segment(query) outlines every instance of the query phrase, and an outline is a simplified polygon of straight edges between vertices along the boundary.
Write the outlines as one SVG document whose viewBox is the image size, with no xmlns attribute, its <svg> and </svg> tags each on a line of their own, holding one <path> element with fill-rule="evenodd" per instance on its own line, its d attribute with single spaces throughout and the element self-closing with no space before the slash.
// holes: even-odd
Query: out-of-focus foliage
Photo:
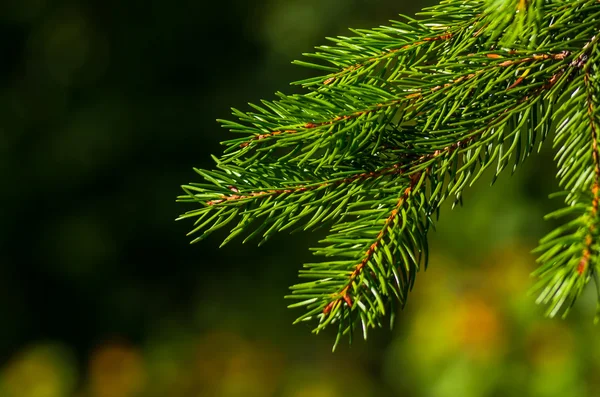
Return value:
<svg viewBox="0 0 600 397">
<path fill-rule="evenodd" d="M 567 322 L 543 320 L 527 291 L 535 259 L 529 252 L 538 237 L 553 226 L 540 221 L 542 215 L 560 204 L 544 200 L 554 188 L 554 169 L 544 156 L 527 165 L 515 179 L 501 177 L 495 190 L 481 185 L 464 193 L 468 206 L 447 213 L 432 236 L 434 272 L 424 274 L 415 286 L 415 298 L 399 316 L 394 333 L 376 332 L 368 345 L 360 343 L 331 355 L 330 335 L 314 338 L 302 327 L 291 327 L 292 316 L 281 297 L 296 277 L 296 264 L 307 258 L 303 247 L 318 240 L 318 235 L 282 236 L 259 250 L 249 245 L 217 250 L 217 241 L 190 248 L 181 236 L 187 227 L 173 222 L 180 209 L 173 199 L 178 181 L 189 179 L 198 160 L 219 149 L 218 142 L 227 137 L 213 120 L 226 114 L 233 98 L 264 98 L 289 81 L 307 77 L 306 71 L 288 64 L 301 52 L 308 51 L 326 35 L 344 34 L 346 26 L 367 27 L 384 22 L 398 12 L 411 14 L 424 4 L 414 4 L 412 10 L 396 1 L 291 1 L 168 2 L 12 0 L 0 3 L 0 167 L 3 184 L 0 227 L 0 397 L 186 397 L 281 396 L 290 397 L 415 396 L 588 396 L 599 389 L 600 353 L 598 330 L 588 321 L 595 308 L 593 296 L 584 297 Z"/>
</svg>

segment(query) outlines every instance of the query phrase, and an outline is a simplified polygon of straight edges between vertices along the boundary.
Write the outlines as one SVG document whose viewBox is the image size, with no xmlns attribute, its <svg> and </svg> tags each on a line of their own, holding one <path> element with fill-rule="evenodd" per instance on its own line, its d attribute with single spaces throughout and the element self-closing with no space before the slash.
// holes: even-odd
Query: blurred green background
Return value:
<svg viewBox="0 0 600 397">
<path fill-rule="evenodd" d="M 181 184 L 197 179 L 191 167 L 212 167 L 209 154 L 221 152 L 219 142 L 231 136 L 213 120 L 229 116 L 229 106 L 244 108 L 246 102 L 272 97 L 275 90 L 293 91 L 287 84 L 312 73 L 289 63 L 333 35 L 348 34 L 346 27 L 373 27 L 401 13 L 412 14 L 428 3 L 381 0 L 228 0 L 219 2 L 150 0 L 3 0 L 0 5 L 0 168 L 2 177 L 0 247 L 0 397 L 263 397 L 412 396 L 416 397 L 537 396 L 594 396 L 600 388 L 600 337 L 592 322 L 595 302 L 591 287 L 566 321 L 544 319 L 532 296 L 527 296 L 536 259 L 529 252 L 553 225 L 541 217 L 561 204 L 545 199 L 556 188 L 550 147 L 530 161 L 513 177 L 503 175 L 492 190 L 488 178 L 466 192 L 464 208 L 444 211 L 436 232 L 431 233 L 432 258 L 428 272 L 420 275 L 406 309 L 400 314 L 394 330 L 375 331 L 368 342 L 359 341 L 332 354 L 333 334 L 311 335 L 309 326 L 291 326 L 298 313 L 287 309 L 283 298 L 304 261 L 311 259 L 307 248 L 320 239 L 318 233 L 278 237 L 260 249 L 235 242 L 219 250 L 219 235 L 191 247 L 185 235 L 191 224 L 172 220 L 189 207 L 174 202 Z"/>
</svg>

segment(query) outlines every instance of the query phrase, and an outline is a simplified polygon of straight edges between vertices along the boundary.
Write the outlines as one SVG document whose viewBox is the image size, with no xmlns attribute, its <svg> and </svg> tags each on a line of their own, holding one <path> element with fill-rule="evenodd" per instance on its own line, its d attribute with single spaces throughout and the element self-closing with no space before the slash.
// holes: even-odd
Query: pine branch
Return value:
<svg viewBox="0 0 600 397">
<path fill-rule="evenodd" d="M 568 309 L 581 294 L 584 288 L 597 272 L 599 260 L 597 223 L 600 194 L 600 156 L 598 150 L 598 117 L 596 83 L 597 64 L 589 63 L 589 52 L 598 50 L 593 45 L 596 40 L 595 36 L 584 48 L 583 52 L 572 65 L 582 69 L 582 75 L 578 76 L 572 83 L 575 89 L 570 98 L 565 100 L 563 107 L 568 110 L 564 115 L 557 129 L 555 146 L 562 146 L 557 155 L 560 169 L 559 174 L 561 185 L 571 190 L 566 192 L 568 207 L 549 215 L 548 217 L 575 216 L 574 220 L 555 230 L 542 240 L 538 250 L 543 253 L 538 260 L 543 265 L 535 272 L 541 279 L 535 289 L 542 290 L 537 302 L 549 304 L 548 314 L 554 316 L 566 302 L 569 306 L 563 313 L 568 314 Z"/>
<path fill-rule="evenodd" d="M 315 333 L 335 324 L 338 328 L 336 343 L 360 325 L 365 339 L 369 328 L 380 326 L 387 315 L 394 315 L 396 304 L 403 306 L 420 270 L 427 266 L 427 233 L 442 204 L 449 196 L 460 202 L 463 189 L 478 180 L 486 169 L 495 166 L 493 181 L 512 162 L 512 172 L 552 133 L 557 154 L 558 176 L 568 206 L 547 217 L 567 216 L 570 220 L 540 241 L 538 302 L 547 303 L 550 317 L 558 313 L 566 302 L 571 306 L 591 279 L 597 280 L 600 261 L 598 206 L 600 198 L 600 154 L 598 150 L 598 86 L 600 2 L 592 1 L 511 0 L 507 1 L 448 0 L 421 12 L 419 21 L 407 17 L 378 28 L 352 30 L 355 36 L 332 38 L 333 46 L 322 46 L 298 64 L 322 70 L 326 74 L 294 83 L 305 88 L 305 94 L 277 94 L 278 100 L 252 104 L 253 111 L 232 110 L 237 121 L 221 120 L 222 126 L 241 136 L 225 142 L 224 155 L 215 159 L 216 170 L 196 170 L 205 182 L 187 184 L 178 200 L 198 206 L 180 217 L 194 219 L 195 242 L 228 225 L 233 225 L 223 244 L 242 234 L 265 241 L 276 232 L 329 227 L 330 233 L 313 252 L 325 260 L 306 265 L 299 275 L 309 280 L 292 287 L 290 298 L 300 301 L 289 306 L 307 310 L 297 321 L 316 321 Z"/>
</svg>

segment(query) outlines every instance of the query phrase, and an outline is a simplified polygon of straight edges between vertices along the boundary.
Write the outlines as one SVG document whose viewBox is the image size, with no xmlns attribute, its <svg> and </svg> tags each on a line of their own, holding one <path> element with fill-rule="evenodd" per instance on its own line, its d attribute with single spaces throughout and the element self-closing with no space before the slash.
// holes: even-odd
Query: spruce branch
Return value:
<svg viewBox="0 0 600 397">
<path fill-rule="evenodd" d="M 232 228 L 222 244 L 242 235 L 265 242 L 276 232 L 329 228 L 329 234 L 313 252 L 324 260 L 306 265 L 299 275 L 308 281 L 292 286 L 289 298 L 297 301 L 289 306 L 306 310 L 296 322 L 315 321 L 315 332 L 337 325 L 337 342 L 360 326 L 365 339 L 370 328 L 382 326 L 386 316 L 394 317 L 397 305 L 403 306 L 420 270 L 427 267 L 427 234 L 447 197 L 460 203 L 463 189 L 477 181 L 488 168 L 495 167 L 492 182 L 512 162 L 512 172 L 552 134 L 560 184 L 566 207 L 546 217 L 567 217 L 566 223 L 543 238 L 538 248 L 538 302 L 548 304 L 548 315 L 565 314 L 592 278 L 597 281 L 600 268 L 599 215 L 600 186 L 599 119 L 600 3 L 596 0 L 446 0 L 421 12 L 418 19 L 407 18 L 373 29 L 354 29 L 351 37 L 329 38 L 333 45 L 321 46 L 298 65 L 315 68 L 325 74 L 294 83 L 304 88 L 304 94 L 277 94 L 278 99 L 251 105 L 252 111 L 232 110 L 237 121 L 221 120 L 222 126 L 240 136 L 226 141 L 223 155 L 215 158 L 215 170 L 195 170 L 205 182 L 185 184 L 179 200 L 196 206 L 178 219 L 194 219 L 195 243 L 223 226 Z"/>
</svg>

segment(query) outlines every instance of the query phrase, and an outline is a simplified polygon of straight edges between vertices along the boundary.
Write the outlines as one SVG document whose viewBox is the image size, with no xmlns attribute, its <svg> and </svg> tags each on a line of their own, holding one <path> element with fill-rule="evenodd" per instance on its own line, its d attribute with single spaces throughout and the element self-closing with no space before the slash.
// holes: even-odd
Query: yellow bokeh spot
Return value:
<svg viewBox="0 0 600 397">
<path fill-rule="evenodd" d="M 0 394 L 4 397 L 61 397 L 68 396 L 73 392 L 77 377 L 74 360 L 69 351 L 62 346 L 51 344 L 38 344 L 25 349 L 11 359 L 2 371 L 0 385 Z"/>
</svg>

